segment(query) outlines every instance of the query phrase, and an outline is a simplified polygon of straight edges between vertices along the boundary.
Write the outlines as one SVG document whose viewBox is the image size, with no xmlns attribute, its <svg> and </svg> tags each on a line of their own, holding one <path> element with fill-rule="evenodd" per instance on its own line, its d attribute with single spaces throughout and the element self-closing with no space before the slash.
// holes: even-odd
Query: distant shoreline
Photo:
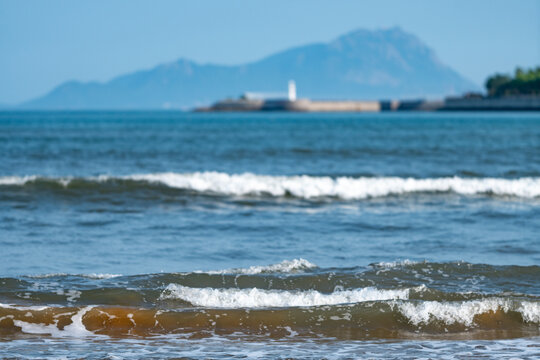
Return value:
<svg viewBox="0 0 540 360">
<path fill-rule="evenodd" d="M 443 100 L 427 100 L 423 99 L 413 100 L 384 100 L 380 101 L 364 100 L 313 100 L 305 99 L 293 100 L 279 99 L 271 100 L 229 99 L 217 102 L 209 107 L 202 107 L 194 109 L 195 112 L 262 112 L 271 111 L 294 112 L 375 112 L 398 111 L 540 111 L 540 97 L 530 96 L 502 97 L 495 98 L 491 97 L 449 97 Z"/>
<path fill-rule="evenodd" d="M 389 112 L 438 112 L 469 111 L 476 112 L 480 111 L 489 112 L 535 112 L 540 111 L 540 96 L 488 97 L 464 97 L 448 97 L 443 100 L 428 100 L 424 99 L 408 100 L 319 100 L 300 99 L 292 101 L 285 99 L 255 100 L 239 98 L 219 101 L 210 106 L 191 109 L 171 108 L 40 108 L 0 107 L 0 112 L 147 112 L 172 112 L 195 113 L 248 113 L 263 112 L 328 113 L 366 113 Z"/>
</svg>

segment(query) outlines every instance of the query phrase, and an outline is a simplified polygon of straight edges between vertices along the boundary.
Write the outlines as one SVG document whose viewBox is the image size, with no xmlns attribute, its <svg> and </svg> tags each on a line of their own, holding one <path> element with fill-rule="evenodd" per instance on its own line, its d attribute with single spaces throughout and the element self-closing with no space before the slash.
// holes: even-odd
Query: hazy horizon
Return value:
<svg viewBox="0 0 540 360">
<path fill-rule="evenodd" d="M 495 72 L 510 72 L 517 66 L 533 66 L 540 63 L 540 15 L 540 5 L 533 1 L 521 1 L 517 3 L 498 1 L 478 1 L 471 4 L 461 1 L 432 4 L 426 1 L 416 1 L 405 4 L 394 1 L 376 2 L 342 2 L 338 4 L 326 2 L 309 2 L 309 15 L 305 11 L 308 3 L 300 1 L 292 4 L 236 1 L 224 4 L 211 0 L 189 4 L 162 1 L 160 7 L 153 7 L 147 2 L 73 2 L 54 1 L 43 3 L 28 1 L 12 1 L 0 0 L 0 50 L 4 55 L 0 60 L 0 104 L 16 104 L 43 95 L 65 81 L 106 81 L 123 74 L 149 68 L 185 57 L 196 62 L 231 65 L 248 63 L 288 48 L 313 43 L 327 42 L 342 34 L 358 29 L 383 29 L 397 26 L 415 35 L 433 49 L 441 60 L 465 77 L 482 86 L 485 77 Z"/>
</svg>

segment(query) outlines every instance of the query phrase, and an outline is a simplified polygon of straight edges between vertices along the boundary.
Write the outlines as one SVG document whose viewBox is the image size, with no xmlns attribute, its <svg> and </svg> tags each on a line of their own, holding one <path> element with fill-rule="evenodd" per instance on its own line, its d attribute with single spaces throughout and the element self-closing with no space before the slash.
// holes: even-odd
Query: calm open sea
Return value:
<svg viewBox="0 0 540 360">
<path fill-rule="evenodd" d="M 531 113 L 257 114 L 193 114 L 169 112 L 1 112 L 0 121 L 0 357 L 49 358 L 154 358 L 173 357 L 212 358 L 300 358 L 465 357 L 540 358 L 540 115 Z"/>
</svg>

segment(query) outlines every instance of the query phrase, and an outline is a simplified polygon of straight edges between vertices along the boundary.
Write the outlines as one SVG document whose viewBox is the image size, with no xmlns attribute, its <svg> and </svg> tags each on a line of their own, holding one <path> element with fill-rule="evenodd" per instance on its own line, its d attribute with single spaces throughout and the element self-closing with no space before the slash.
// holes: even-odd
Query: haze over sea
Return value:
<svg viewBox="0 0 540 360">
<path fill-rule="evenodd" d="M 532 113 L 458 113 L 296 114 L 290 113 L 200 114 L 173 112 L 117 112 L 0 112 L 0 248 L 0 357 L 134 358 L 189 357 L 201 358 L 282 357 L 340 358 L 345 357 L 447 357 L 470 356 L 540 358 L 540 116 Z"/>
</svg>

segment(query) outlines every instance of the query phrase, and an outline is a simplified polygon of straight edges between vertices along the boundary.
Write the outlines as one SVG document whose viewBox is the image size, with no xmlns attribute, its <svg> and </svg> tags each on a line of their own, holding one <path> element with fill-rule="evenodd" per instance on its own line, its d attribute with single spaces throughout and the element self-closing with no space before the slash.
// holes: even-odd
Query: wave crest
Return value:
<svg viewBox="0 0 540 360">
<path fill-rule="evenodd" d="M 491 194 L 501 196 L 512 196 L 524 198 L 540 197 L 540 178 L 521 178 L 515 179 L 493 178 L 464 178 L 456 177 L 434 178 L 368 177 L 320 177 L 303 175 L 297 176 L 282 176 L 258 175 L 249 173 L 239 174 L 231 174 L 215 172 L 139 174 L 115 177 L 102 175 L 97 177 L 79 178 L 66 177 L 60 178 L 46 178 L 35 176 L 14 176 L 0 177 L 0 185 L 9 186 L 23 186 L 29 183 L 51 182 L 67 188 L 75 181 L 80 181 L 98 184 L 119 182 L 123 181 L 162 185 L 172 188 L 203 193 L 233 196 L 257 196 L 261 195 L 277 197 L 290 196 L 305 199 L 331 197 L 349 200 L 413 193 L 433 193 L 448 192 L 464 195 Z"/>
<path fill-rule="evenodd" d="M 263 266 L 251 266 L 248 268 L 234 268 L 222 270 L 217 270 L 201 272 L 199 273 L 216 274 L 241 274 L 252 275 L 268 273 L 297 273 L 302 272 L 306 270 L 317 268 L 317 265 L 314 264 L 303 258 L 297 258 L 299 259 L 288 260 L 284 260 L 279 263 Z"/>
<path fill-rule="evenodd" d="M 419 303 L 412 303 L 410 302 L 398 304 L 399 311 L 415 326 L 428 324 L 434 321 L 441 321 L 447 325 L 460 324 L 467 326 L 473 326 L 476 316 L 489 313 L 495 313 L 499 311 L 506 313 L 512 311 L 519 312 L 525 322 L 536 323 L 540 323 L 540 303 L 523 301 L 523 302 L 500 298 L 485 298 L 487 299 L 461 302 L 450 302 L 426 301 Z"/>
<path fill-rule="evenodd" d="M 446 339 L 450 336 L 465 339 L 484 339 L 539 336 L 540 303 L 507 298 L 486 298 L 478 301 L 452 302 L 421 302 L 403 299 L 305 307 L 236 308 L 192 308 L 183 310 L 112 306 L 61 307 L 55 306 L 41 308 L 6 305 L 0 305 L 0 330 L 4 334 L 49 334 L 55 337 L 118 336 L 154 336 L 160 334 L 185 334 L 190 337 L 214 332 L 220 334 L 231 333 L 258 334 L 266 336 L 286 337 L 293 333 L 302 336 L 326 336 L 343 339 L 359 339 L 374 338 L 403 339 L 433 338 Z"/>
<path fill-rule="evenodd" d="M 177 299 L 185 301 L 195 306 L 218 308 L 249 308 L 272 307 L 300 307 L 343 304 L 373 301 L 400 299 L 408 299 L 410 289 L 382 290 L 370 287 L 352 290 L 342 290 L 327 294 L 313 290 L 303 291 L 269 290 L 255 288 L 247 289 L 241 289 L 229 288 L 225 289 L 205 288 L 195 288 L 174 284 L 169 284 L 159 299 Z"/>
</svg>

